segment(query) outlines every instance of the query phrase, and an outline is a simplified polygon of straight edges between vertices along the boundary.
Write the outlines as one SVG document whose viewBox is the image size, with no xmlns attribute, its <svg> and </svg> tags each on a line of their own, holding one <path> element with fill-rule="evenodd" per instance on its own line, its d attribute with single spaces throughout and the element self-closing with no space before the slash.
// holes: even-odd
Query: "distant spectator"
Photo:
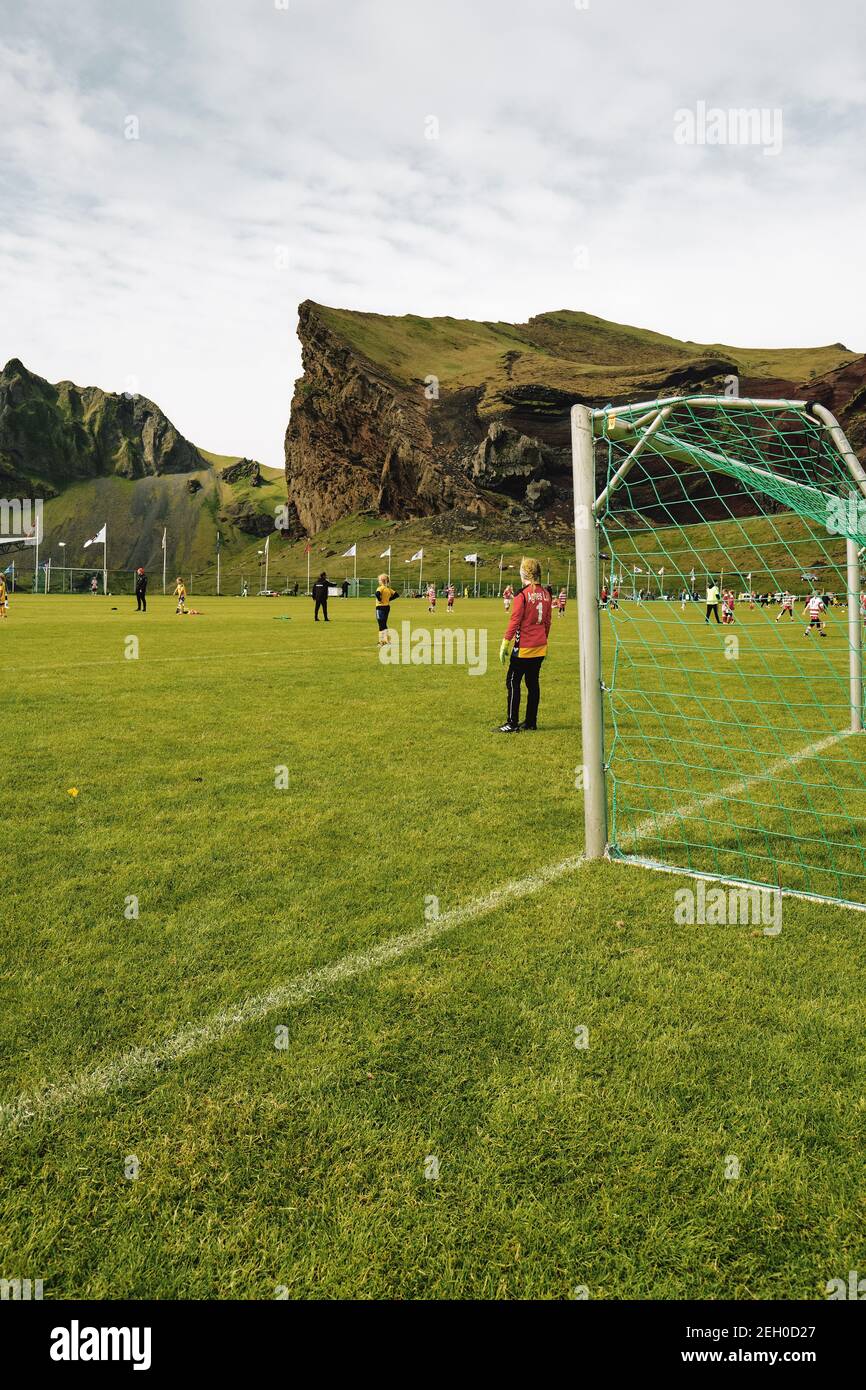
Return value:
<svg viewBox="0 0 866 1390">
<path fill-rule="evenodd" d="M 135 577 L 135 594 L 137 602 L 137 611 L 146 611 L 147 607 L 146 596 L 147 582 L 147 577 L 143 568 L 139 567 L 136 572 Z"/>
<path fill-rule="evenodd" d="M 344 579 L 341 586 L 341 595 L 343 599 L 348 598 L 349 590 L 349 583 L 348 579 Z"/>
</svg>

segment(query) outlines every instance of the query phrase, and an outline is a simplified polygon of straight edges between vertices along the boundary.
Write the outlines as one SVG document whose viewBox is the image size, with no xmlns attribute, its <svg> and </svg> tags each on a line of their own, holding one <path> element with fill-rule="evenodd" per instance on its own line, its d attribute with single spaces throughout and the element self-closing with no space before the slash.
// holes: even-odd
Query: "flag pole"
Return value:
<svg viewBox="0 0 866 1390">
<path fill-rule="evenodd" d="M 354 550 L 355 552 L 353 557 L 354 561 L 353 595 L 353 596 L 357 596 L 357 545 L 355 544 Z"/>
<path fill-rule="evenodd" d="M 162 582 L 163 596 L 166 592 L 166 562 L 167 558 L 166 543 L 166 529 L 164 526 L 164 531 L 162 544 L 163 554 L 163 575 Z"/>
<path fill-rule="evenodd" d="M 451 580 L 451 550 L 449 547 L 448 552 L 448 585 L 450 588 Z"/>
<path fill-rule="evenodd" d="M 503 563 L 504 555 L 500 554 L 499 571 L 499 582 L 498 586 L 497 597 L 501 597 Z"/>
<path fill-rule="evenodd" d="M 265 545 L 265 563 L 264 586 L 266 592 L 268 589 L 269 553 L 269 544 L 270 536 L 268 535 Z"/>
<path fill-rule="evenodd" d="M 103 544 L 103 583 L 104 595 L 107 595 L 107 524 L 106 522 Z"/>
<path fill-rule="evenodd" d="M 419 594 L 421 593 L 422 585 L 423 557 L 423 547 L 422 550 L 419 562 Z"/>
<path fill-rule="evenodd" d="M 306 550 L 307 558 L 307 593 L 309 596 L 310 590 L 310 558 L 311 548 L 308 543 Z"/>
<path fill-rule="evenodd" d="M 220 534 L 217 530 L 216 563 L 216 595 L 220 597 L 220 557 L 221 553 Z"/>
<path fill-rule="evenodd" d="M 570 578 L 571 560 L 569 556 L 568 563 L 567 579 L 566 590 L 566 598 L 568 599 L 569 595 L 570 583 Z"/>
</svg>

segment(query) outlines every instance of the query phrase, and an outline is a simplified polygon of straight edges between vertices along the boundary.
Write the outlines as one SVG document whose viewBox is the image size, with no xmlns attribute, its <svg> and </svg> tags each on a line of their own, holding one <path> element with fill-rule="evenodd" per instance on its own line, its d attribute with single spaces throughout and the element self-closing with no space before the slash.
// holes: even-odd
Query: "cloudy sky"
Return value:
<svg viewBox="0 0 866 1390">
<path fill-rule="evenodd" d="M 840 341 L 866 352 L 866 23 L 858 0 L 730 0 L 715 6 L 691 0 L 155 0 L 0 0 L 0 359 L 16 356 L 45 377 L 142 392 L 159 403 L 185 435 L 204 447 L 280 466 L 293 382 L 301 369 L 295 310 L 303 298 L 365 310 L 520 321 L 550 308 L 575 308 L 699 341 L 792 346 Z M 707 144 L 697 117 L 701 103 L 710 110 L 763 109 L 773 141 Z"/>
</svg>

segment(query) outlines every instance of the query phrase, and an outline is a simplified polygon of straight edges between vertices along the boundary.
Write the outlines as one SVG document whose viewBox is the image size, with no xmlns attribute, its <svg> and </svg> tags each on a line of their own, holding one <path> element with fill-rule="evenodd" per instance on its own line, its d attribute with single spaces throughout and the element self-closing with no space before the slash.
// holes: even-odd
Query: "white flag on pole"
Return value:
<svg viewBox="0 0 866 1390">
<path fill-rule="evenodd" d="M 414 561 L 419 561 L 423 559 L 423 555 L 424 553 L 422 548 L 410 557 L 411 558 L 405 562 L 410 563 Z"/>
<path fill-rule="evenodd" d="M 467 563 L 477 564 L 479 558 L 477 552 L 472 554 L 467 554 L 464 558 Z"/>
<path fill-rule="evenodd" d="M 343 557 L 352 557 L 356 555 L 356 543 L 354 543 L 346 550 L 348 551 L 343 552 Z"/>
<path fill-rule="evenodd" d="M 167 530 L 165 527 L 164 529 L 162 541 L 162 548 L 164 552 L 166 549 L 166 540 Z"/>
<path fill-rule="evenodd" d="M 106 537 L 107 523 L 105 523 L 98 533 L 92 538 L 86 541 L 83 548 L 86 548 L 94 544 L 106 544 Z"/>
<path fill-rule="evenodd" d="M 380 553 L 380 558 L 391 558 L 391 545 L 385 551 Z"/>
</svg>

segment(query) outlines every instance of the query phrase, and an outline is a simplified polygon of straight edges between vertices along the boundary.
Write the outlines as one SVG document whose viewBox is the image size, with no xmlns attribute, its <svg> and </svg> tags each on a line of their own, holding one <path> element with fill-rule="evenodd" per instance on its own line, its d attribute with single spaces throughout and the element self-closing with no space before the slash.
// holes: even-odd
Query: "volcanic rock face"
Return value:
<svg viewBox="0 0 866 1390">
<path fill-rule="evenodd" d="M 738 378 L 740 395 L 818 399 L 835 411 L 857 449 L 866 445 L 866 361 L 839 344 L 808 350 L 759 351 L 680 342 L 655 333 L 565 311 L 539 316 L 522 325 L 375 315 L 330 309 L 307 301 L 298 310 L 305 374 L 296 384 L 286 442 L 287 495 L 301 525 L 310 535 L 351 513 L 365 511 L 392 518 L 449 516 L 507 526 L 516 516 L 570 525 L 571 496 L 570 409 L 576 401 L 596 406 L 679 394 L 723 393 L 732 376 Z"/>
<path fill-rule="evenodd" d="M 249 482 L 251 486 L 258 487 L 262 485 L 262 479 L 260 465 L 257 461 L 243 458 L 220 470 L 220 476 L 223 481 L 234 484 L 243 481 Z"/>
<path fill-rule="evenodd" d="M 490 509 L 467 478 L 436 455 L 434 427 L 436 401 L 426 397 L 423 383 L 408 385 L 397 381 L 331 332 L 310 302 L 300 305 L 299 335 L 303 346 L 304 375 L 296 384 L 286 442 L 287 494 L 307 532 L 312 534 L 351 512 L 371 511 L 391 517 L 423 516 L 462 505 L 482 514 Z"/>
<path fill-rule="evenodd" d="M 475 453 L 472 466 L 472 477 L 479 485 L 511 491 L 518 495 L 522 495 L 528 483 L 541 475 L 543 464 L 543 447 L 538 440 L 518 433 L 500 421 L 495 421 L 489 426 L 487 435 Z"/>
<path fill-rule="evenodd" d="M 238 499 L 222 507 L 218 515 L 222 524 L 235 527 L 240 531 L 246 534 L 263 538 L 274 530 L 274 518 L 269 514 L 258 511 L 249 501 Z"/>
<path fill-rule="evenodd" d="M 56 484 L 110 474 L 136 479 L 159 474 L 190 472 L 207 466 L 198 451 L 187 441 L 154 403 L 139 395 L 111 394 L 95 387 L 79 387 L 68 381 L 53 384 L 30 372 L 15 358 L 0 372 L 0 482 L 18 482 L 37 475 L 44 495 L 51 495 Z"/>
</svg>

